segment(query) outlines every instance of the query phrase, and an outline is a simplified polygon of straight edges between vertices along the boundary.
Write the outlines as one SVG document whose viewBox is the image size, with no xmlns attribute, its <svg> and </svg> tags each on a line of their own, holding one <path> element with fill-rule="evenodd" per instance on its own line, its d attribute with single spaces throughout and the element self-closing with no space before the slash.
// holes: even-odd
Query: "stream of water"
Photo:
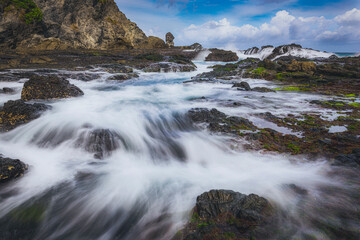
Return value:
<svg viewBox="0 0 360 240">
<path fill-rule="evenodd" d="M 194 126 L 186 119 L 185 114 L 189 109 L 197 107 L 215 108 L 230 115 L 246 117 L 260 127 L 275 127 L 268 122 L 254 117 L 254 113 L 270 112 L 276 115 L 297 114 L 306 111 L 323 111 L 323 116 L 331 118 L 337 112 L 320 110 L 310 104 L 308 100 L 319 99 L 323 96 L 297 93 L 263 93 L 236 91 L 230 83 L 183 83 L 200 72 L 209 71 L 208 67 L 211 63 L 197 62 L 198 71 L 190 73 L 140 73 L 140 78 L 120 83 L 106 80 L 111 74 L 99 69 L 87 72 L 100 74 L 101 78 L 88 82 L 68 79 L 86 93 L 82 97 L 46 102 L 53 107 L 39 118 L 0 136 L 0 152 L 5 156 L 21 160 L 29 165 L 29 170 L 23 177 L 0 188 L 0 224 L 8 229 L 22 228 L 26 232 L 31 232 L 25 239 L 170 239 L 186 222 L 198 195 L 212 189 L 229 189 L 246 194 L 254 193 L 265 197 L 285 211 L 294 220 L 294 238 L 306 233 L 318 239 L 330 239 L 313 221 L 320 222 L 325 218 L 337 226 L 345 226 L 335 209 L 354 208 L 354 200 L 351 196 L 353 185 L 346 183 L 331 170 L 324 158 L 314 161 L 282 154 L 269 154 L 242 150 L 242 142 L 231 142 L 229 137 L 210 133 Z M 94 132 L 103 130 L 115 136 L 113 145 L 118 149 L 107 152 L 103 159 L 99 159 L 86 149 L 86 142 Z M 7 83 L 1 82 L 0 87 L 13 87 L 17 89 L 16 95 L 0 95 L 0 104 L 12 99 L 19 99 L 23 81 Z M 307 191 L 307 198 L 300 198 L 286 187 L 293 184 Z M 273 87 L 272 83 L 262 80 L 246 79 L 252 87 L 262 86 Z M 344 228 L 351 229 L 359 227 L 359 223 L 349 221 Z M 9 220 L 15 216 L 23 225 L 11 226 Z M 276 128 L 279 132 L 302 135 L 285 128 Z M 241 102 L 239 107 L 230 106 L 229 100 Z M 25 209 L 26 216 L 18 218 L 23 213 L 18 209 Z M 332 206 L 335 211 L 326 211 L 327 206 Z M 35 234 L 26 228 L 36 229 Z"/>
</svg>

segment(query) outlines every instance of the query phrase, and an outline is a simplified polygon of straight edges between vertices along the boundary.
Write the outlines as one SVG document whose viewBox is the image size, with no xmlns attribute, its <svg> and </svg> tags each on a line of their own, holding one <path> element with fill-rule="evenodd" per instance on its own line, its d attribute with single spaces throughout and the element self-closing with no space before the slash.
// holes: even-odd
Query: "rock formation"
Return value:
<svg viewBox="0 0 360 240">
<path fill-rule="evenodd" d="M 217 61 L 228 62 L 237 61 L 239 58 L 235 52 L 223 50 L 221 49 L 210 49 L 211 53 L 206 57 L 205 61 Z"/>
<path fill-rule="evenodd" d="M 148 38 L 138 26 L 127 18 L 118 8 L 114 0 L 83 0 L 79 1 L 71 0 L 4 0 L 0 2 L 0 46 L 6 48 L 46 50 L 61 49 L 120 49 L 143 48 L 151 48 L 164 47 L 164 41 L 154 37 Z"/>
<path fill-rule="evenodd" d="M 166 35 L 166 44 L 169 48 L 174 47 L 174 40 L 175 38 L 172 33 L 168 32 Z"/>
</svg>

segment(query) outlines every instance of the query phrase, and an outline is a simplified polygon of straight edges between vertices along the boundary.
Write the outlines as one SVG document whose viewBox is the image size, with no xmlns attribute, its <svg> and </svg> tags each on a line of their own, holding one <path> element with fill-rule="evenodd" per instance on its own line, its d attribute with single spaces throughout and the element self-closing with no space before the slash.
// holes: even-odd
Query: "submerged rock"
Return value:
<svg viewBox="0 0 360 240">
<path fill-rule="evenodd" d="M 11 94 L 15 92 L 16 91 L 12 88 L 5 87 L 1 89 L 0 88 L 0 93 L 9 94 Z"/>
<path fill-rule="evenodd" d="M 75 97 L 84 95 L 83 91 L 74 85 L 69 83 L 70 82 L 66 80 L 54 75 L 46 76 L 39 76 L 33 75 L 24 85 L 21 96 L 21 100 L 28 101 L 35 99 L 45 99 L 43 100 L 52 99 Z"/>
<path fill-rule="evenodd" d="M 218 49 L 210 49 L 211 53 L 206 57 L 205 61 L 214 61 L 229 62 L 238 61 L 239 59 L 239 58 L 235 52 Z"/>
<path fill-rule="evenodd" d="M 22 162 L 20 160 L 16 159 L 5 158 L 0 155 L 0 183 L 3 183 L 14 179 L 22 176 L 28 168 L 28 166 Z"/>
<path fill-rule="evenodd" d="M 6 102 L 2 108 L 0 108 L 0 131 L 8 131 L 13 129 L 20 125 L 24 124 L 30 121 L 40 117 L 41 113 L 48 109 L 52 108 L 47 105 L 38 103 L 32 104 L 28 104 L 21 100 L 17 100 L 15 101 L 10 101 Z"/>
<path fill-rule="evenodd" d="M 120 146 L 120 142 L 124 142 L 120 136 L 120 135 L 115 132 L 108 129 L 98 129 L 91 131 L 82 133 L 76 142 L 76 147 L 83 147 L 87 152 L 94 153 L 94 157 L 98 159 L 102 159 L 105 157 L 110 155 L 112 151 L 117 150 Z"/>
<path fill-rule="evenodd" d="M 266 199 L 254 194 L 247 195 L 229 190 L 212 190 L 198 196 L 191 219 L 184 229 L 177 234 L 173 239 L 180 240 L 210 239 L 214 240 L 227 239 L 265 239 L 271 235 L 270 225 L 274 223 L 274 209 Z"/>
</svg>

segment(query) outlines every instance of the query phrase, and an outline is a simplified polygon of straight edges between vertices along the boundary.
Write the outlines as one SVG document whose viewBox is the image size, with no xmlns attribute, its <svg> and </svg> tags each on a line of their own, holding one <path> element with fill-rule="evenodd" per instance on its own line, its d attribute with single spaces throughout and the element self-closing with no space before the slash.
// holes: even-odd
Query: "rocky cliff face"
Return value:
<svg viewBox="0 0 360 240">
<path fill-rule="evenodd" d="M 154 45 L 137 25 L 129 20 L 118 8 L 114 0 L 2 0 L 0 3 L 0 46 L 9 48 L 46 50 L 55 49 L 81 48 L 88 49 L 119 49 L 142 48 L 153 48 L 160 44 Z"/>
</svg>

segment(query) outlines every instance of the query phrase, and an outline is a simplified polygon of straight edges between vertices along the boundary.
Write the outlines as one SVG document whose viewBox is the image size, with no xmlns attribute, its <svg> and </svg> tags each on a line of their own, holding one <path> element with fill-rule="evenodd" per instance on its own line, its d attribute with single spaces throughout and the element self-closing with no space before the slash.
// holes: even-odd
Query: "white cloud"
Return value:
<svg viewBox="0 0 360 240">
<path fill-rule="evenodd" d="M 191 25 L 183 30 L 181 40 L 188 42 L 199 42 L 210 47 L 232 45 L 245 48 L 256 45 L 269 44 L 274 44 L 274 45 L 293 42 L 304 43 L 308 42 L 311 43 L 315 41 L 321 42 L 322 41 L 341 41 L 345 44 L 348 42 L 358 42 L 360 45 L 360 10 L 355 8 L 331 19 L 327 19 L 324 17 L 296 17 L 292 15 L 287 11 L 283 10 L 277 12 L 275 16 L 271 19 L 269 23 L 262 23 L 259 27 L 247 24 L 240 26 L 233 25 L 225 18 L 219 21 L 210 21 L 200 25 Z"/>
<path fill-rule="evenodd" d="M 348 25 L 355 26 L 355 24 L 358 28 L 360 25 L 360 10 L 359 10 L 355 8 L 343 14 L 336 17 L 335 16 L 335 21 L 342 25 Z"/>
</svg>

